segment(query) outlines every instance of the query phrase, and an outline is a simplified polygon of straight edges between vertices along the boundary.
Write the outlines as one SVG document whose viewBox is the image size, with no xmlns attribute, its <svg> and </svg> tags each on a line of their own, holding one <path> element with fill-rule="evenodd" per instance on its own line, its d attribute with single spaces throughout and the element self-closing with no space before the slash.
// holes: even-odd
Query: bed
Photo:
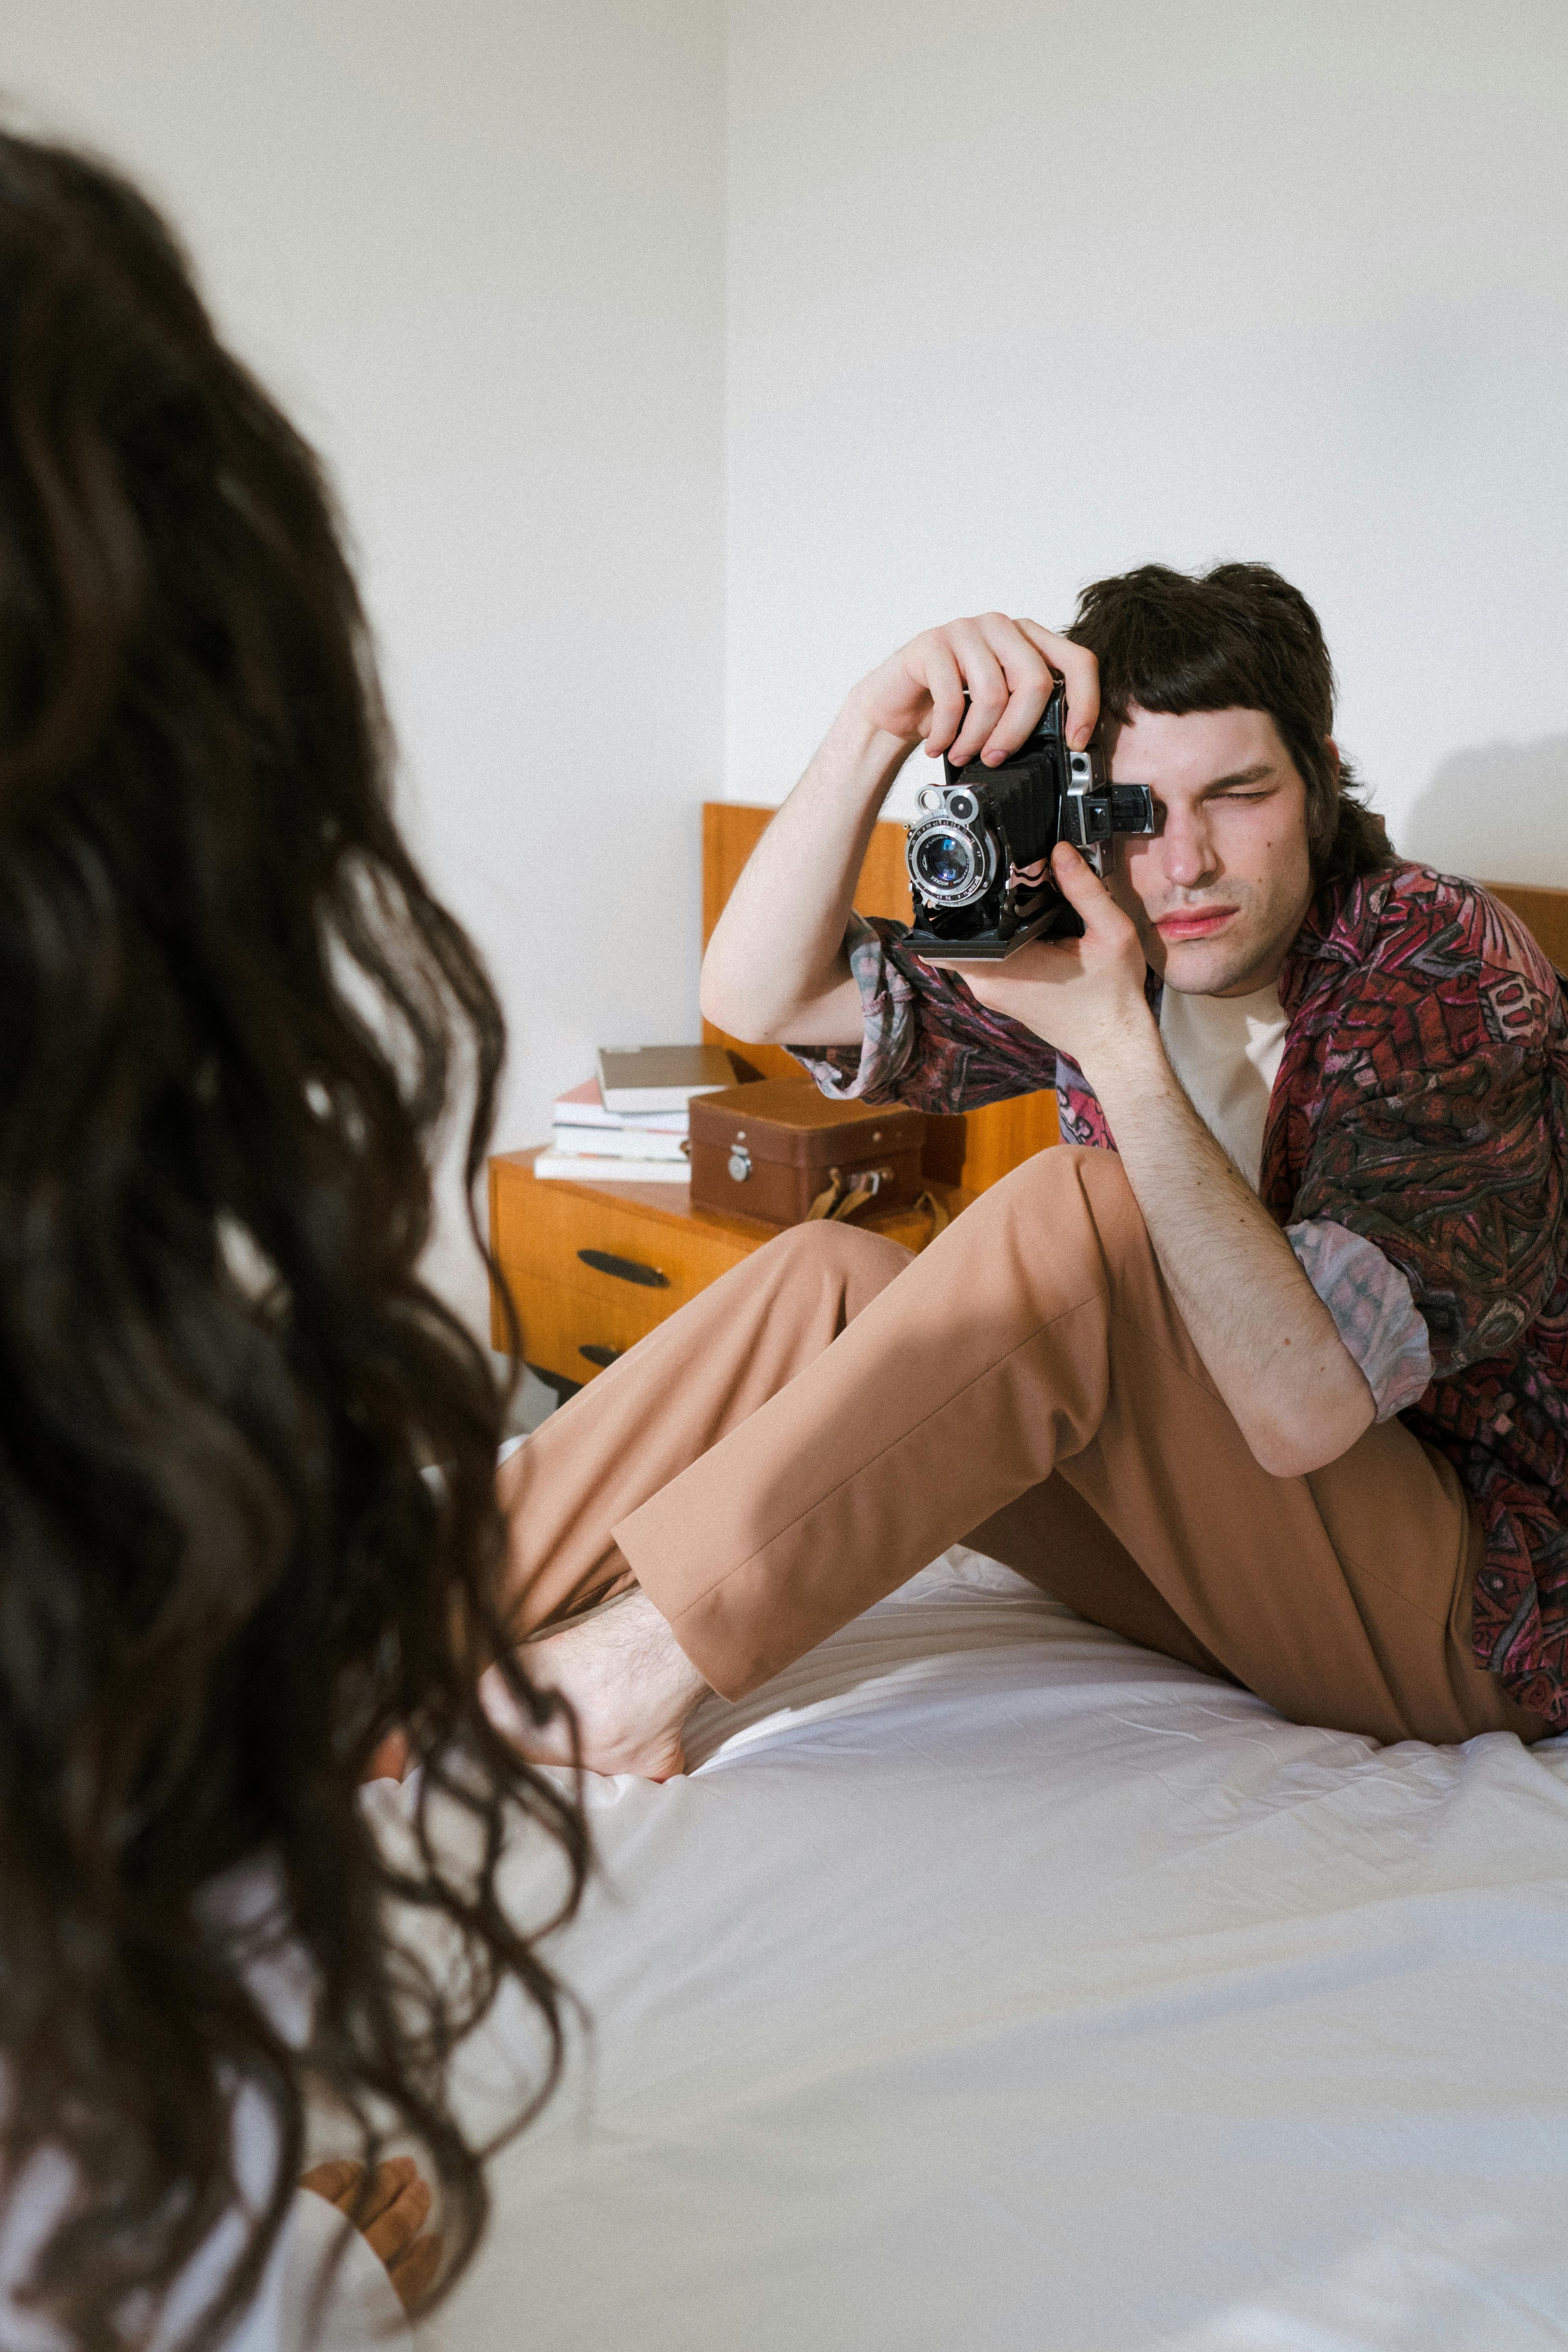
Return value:
<svg viewBox="0 0 1568 2352">
<path fill-rule="evenodd" d="M 552 1954 L 591 2014 L 552 2106 L 494 2163 L 494 2224 L 470 2276 L 419 2336 L 424 2352 L 1392 2352 L 1562 2347 L 1568 2324 L 1568 1741 L 1526 1749 L 1501 1734 L 1447 1750 L 1291 1727 L 1258 1701 L 1079 1621 L 1004 1569 L 959 1549 L 739 1707 L 709 1701 L 693 1723 L 688 1776 L 661 1787 L 622 1779 L 587 1784 L 603 1868 L 584 1910 Z M 467 2051 L 464 2103 L 479 2125 L 531 2047 L 523 2021 L 509 2009 Z M 544 1857 L 524 1842 L 507 1863 L 509 1901 L 533 1917 L 550 1895 Z M 394 1843 L 413 1791 L 380 1782 L 366 1797 Z"/>
</svg>

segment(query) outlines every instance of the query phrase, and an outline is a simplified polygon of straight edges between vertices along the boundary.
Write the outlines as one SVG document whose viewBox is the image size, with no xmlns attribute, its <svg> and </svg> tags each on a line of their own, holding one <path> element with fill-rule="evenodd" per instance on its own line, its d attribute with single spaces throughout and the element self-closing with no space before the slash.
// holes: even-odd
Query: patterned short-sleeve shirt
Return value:
<svg viewBox="0 0 1568 2352">
<path fill-rule="evenodd" d="M 1392 1398 L 1411 1394 L 1410 1363 L 1429 1361 L 1430 1379 L 1399 1417 L 1455 1465 L 1487 1538 L 1472 1620 L 1475 1654 L 1522 1706 L 1568 1728 L 1568 992 L 1517 918 L 1478 885 L 1405 864 L 1325 888 L 1311 909 L 1277 982 L 1290 1026 L 1269 1104 L 1258 1192 L 1321 1288 L 1359 1361 L 1382 1328 Z M 1054 1085 L 1064 1138 L 1083 1145 L 1115 1149 L 1102 1108 L 1080 1070 L 1008 1016 L 981 1008 L 958 973 L 926 967 L 902 943 L 902 925 L 856 919 L 848 946 L 868 1015 L 860 1048 L 794 1048 L 826 1090 L 951 1113 Z M 1368 1281 L 1368 1244 L 1391 1271 L 1388 1282 Z M 1426 1351 L 1411 1345 L 1407 1297 L 1425 1328 Z M 1150 973 L 1148 997 L 1157 1014 L 1161 983 Z"/>
</svg>

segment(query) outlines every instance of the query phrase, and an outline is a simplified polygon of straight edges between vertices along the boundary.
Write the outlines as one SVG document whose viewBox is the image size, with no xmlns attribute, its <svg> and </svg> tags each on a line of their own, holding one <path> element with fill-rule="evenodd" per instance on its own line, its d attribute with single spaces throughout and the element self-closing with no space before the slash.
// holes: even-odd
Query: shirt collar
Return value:
<svg viewBox="0 0 1568 2352">
<path fill-rule="evenodd" d="M 1277 984 L 1282 1006 L 1290 1016 L 1297 1011 L 1319 967 L 1353 968 L 1366 962 L 1396 869 L 1386 868 L 1327 883 L 1318 892 L 1279 974 Z"/>
</svg>

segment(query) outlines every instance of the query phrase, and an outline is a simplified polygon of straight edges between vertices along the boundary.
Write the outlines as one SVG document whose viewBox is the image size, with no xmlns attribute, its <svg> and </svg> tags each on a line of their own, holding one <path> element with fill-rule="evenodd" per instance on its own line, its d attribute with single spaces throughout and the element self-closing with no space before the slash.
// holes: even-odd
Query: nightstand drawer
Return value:
<svg viewBox="0 0 1568 2352">
<path fill-rule="evenodd" d="M 609 1302 L 658 1303 L 646 1328 L 693 1297 L 756 1245 L 753 1241 L 690 1221 L 655 1216 L 635 1202 L 620 1203 L 574 1184 L 528 1179 L 498 1194 L 494 1245 L 510 1281 L 521 1289 L 538 1276 Z"/>
<path fill-rule="evenodd" d="M 622 1289 L 618 1295 L 589 1293 L 574 1286 L 530 1275 L 517 1285 L 516 1298 L 521 1329 L 523 1360 L 538 1369 L 580 1383 L 590 1380 L 674 1311 L 668 1293 Z"/>
<path fill-rule="evenodd" d="M 521 1321 L 523 1360 L 559 1378 L 583 1382 L 724 1273 L 774 1237 L 773 1229 L 753 1221 L 692 1212 L 686 1186 L 625 1185 L 615 1192 L 569 1181 L 534 1179 L 531 1151 L 495 1156 L 489 1162 L 490 1243 Z M 931 1229 L 923 1210 L 903 1210 L 869 1226 L 916 1250 Z M 511 1344 L 500 1297 L 492 1300 L 492 1341 L 499 1350 Z M 931 1188 L 951 1214 L 958 1214 L 973 1196 L 939 1183 Z"/>
</svg>

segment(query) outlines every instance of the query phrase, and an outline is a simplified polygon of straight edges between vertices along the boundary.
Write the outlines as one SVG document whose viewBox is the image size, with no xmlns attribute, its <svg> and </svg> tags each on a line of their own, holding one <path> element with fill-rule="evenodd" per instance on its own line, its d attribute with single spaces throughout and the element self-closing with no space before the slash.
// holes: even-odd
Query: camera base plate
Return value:
<svg viewBox="0 0 1568 2352">
<path fill-rule="evenodd" d="M 967 940 L 937 933 L 925 920 L 918 899 L 915 903 L 915 919 L 901 943 L 928 962 L 1001 961 L 1037 938 L 1072 939 L 1082 936 L 1083 925 L 1075 909 L 1059 899 L 1005 940 L 991 929 Z"/>
</svg>

